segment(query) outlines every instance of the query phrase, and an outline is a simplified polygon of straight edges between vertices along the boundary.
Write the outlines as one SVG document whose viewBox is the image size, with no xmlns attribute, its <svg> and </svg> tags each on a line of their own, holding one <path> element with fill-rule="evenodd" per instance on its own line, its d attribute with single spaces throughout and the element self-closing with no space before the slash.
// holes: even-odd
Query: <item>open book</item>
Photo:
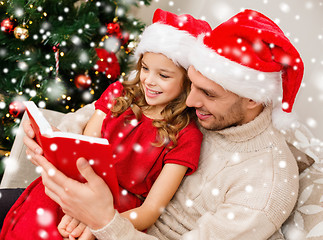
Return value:
<svg viewBox="0 0 323 240">
<path fill-rule="evenodd" d="M 84 135 L 58 131 L 54 131 L 49 123 L 45 118 L 34 102 L 30 101 L 25 101 L 24 104 L 26 107 L 27 113 L 31 122 L 32 127 L 35 132 L 37 143 L 42 147 L 45 157 L 59 170 L 69 177 L 82 182 L 86 181 L 79 172 L 76 165 L 76 160 L 81 157 L 83 157 L 88 160 L 93 169 L 108 185 L 114 197 L 115 204 L 118 202 L 119 187 L 114 166 L 111 147 L 107 139 L 87 136 Z"/>
</svg>

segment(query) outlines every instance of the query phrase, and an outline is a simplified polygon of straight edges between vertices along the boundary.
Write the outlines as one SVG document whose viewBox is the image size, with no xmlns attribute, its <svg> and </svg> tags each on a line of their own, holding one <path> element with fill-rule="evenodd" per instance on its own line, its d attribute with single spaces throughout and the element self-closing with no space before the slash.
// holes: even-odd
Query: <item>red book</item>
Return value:
<svg viewBox="0 0 323 240">
<path fill-rule="evenodd" d="M 114 197 L 115 204 L 119 202 L 118 195 L 119 197 L 119 187 L 113 160 L 111 147 L 107 139 L 87 136 L 84 135 L 58 131 L 54 131 L 49 123 L 45 118 L 34 102 L 30 101 L 25 101 L 24 104 L 26 107 L 27 113 L 31 122 L 32 127 L 35 132 L 37 142 L 42 148 L 44 153 L 44 157 L 48 159 L 55 167 L 69 177 L 81 182 L 87 182 L 79 172 L 76 165 L 76 160 L 81 157 L 83 157 L 88 160 L 93 169 L 108 185 Z"/>
</svg>

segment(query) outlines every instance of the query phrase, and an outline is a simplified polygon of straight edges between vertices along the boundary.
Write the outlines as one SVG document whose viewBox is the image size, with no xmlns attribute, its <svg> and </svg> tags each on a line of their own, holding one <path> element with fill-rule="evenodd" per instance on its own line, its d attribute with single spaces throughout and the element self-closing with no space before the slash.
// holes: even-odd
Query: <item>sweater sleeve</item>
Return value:
<svg viewBox="0 0 323 240">
<path fill-rule="evenodd" d="M 123 85 L 119 82 L 118 81 L 114 83 L 108 86 L 108 87 L 103 93 L 100 97 L 95 103 L 95 109 L 98 109 L 106 113 L 107 114 L 110 110 L 114 102 L 114 99 L 121 96 L 123 93 Z"/>
<path fill-rule="evenodd" d="M 141 240 L 158 240 L 157 238 L 139 231 L 135 229 L 131 222 L 127 219 L 124 218 L 120 216 L 118 212 L 116 211 L 115 215 L 111 222 L 104 227 L 100 229 L 96 230 L 91 230 L 92 234 L 99 240 L 134 240 L 132 239 Z"/>
<path fill-rule="evenodd" d="M 194 122 L 191 122 L 188 126 L 179 133 L 178 141 L 177 146 L 169 151 L 165 156 L 164 163 L 170 163 L 182 165 L 188 167 L 188 171 L 187 171 L 186 175 L 190 175 L 195 172 L 198 166 L 200 154 L 201 145 L 203 137 L 202 133 L 201 133 Z"/>
<path fill-rule="evenodd" d="M 232 240 L 238 239 L 241 240 L 261 240 L 266 239 L 276 231 L 274 224 L 270 221 L 264 212 L 245 207 L 241 205 L 227 204 L 221 204 L 218 208 L 216 212 L 207 212 L 200 217 L 195 228 L 182 236 L 182 240 L 198 239 L 203 240 L 211 239 Z"/>
</svg>

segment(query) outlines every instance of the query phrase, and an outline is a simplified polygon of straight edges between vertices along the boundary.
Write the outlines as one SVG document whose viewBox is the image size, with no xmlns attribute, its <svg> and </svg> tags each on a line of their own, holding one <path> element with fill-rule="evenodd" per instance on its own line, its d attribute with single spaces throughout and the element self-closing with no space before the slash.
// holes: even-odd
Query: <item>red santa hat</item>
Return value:
<svg viewBox="0 0 323 240">
<path fill-rule="evenodd" d="M 264 104 L 275 103 L 281 94 L 281 87 L 283 91 L 281 108 L 279 107 L 281 113 L 281 109 L 287 113 L 291 113 L 296 95 L 298 91 L 302 80 L 304 68 L 302 60 L 298 52 L 291 43 L 280 28 L 270 19 L 257 11 L 251 10 L 244 10 L 231 18 L 214 29 L 211 33 L 203 38 L 199 38 L 198 43 L 192 51 L 190 55 L 190 60 L 195 69 L 224 88 L 240 96 L 245 97 Z M 279 114 L 276 108 L 273 114 L 273 120 L 279 130 L 288 127 L 292 119 L 285 114 Z M 289 119 L 284 125 L 277 125 L 278 122 L 285 122 L 282 118 Z"/>
<path fill-rule="evenodd" d="M 140 42 L 136 48 L 135 53 L 136 60 L 138 60 L 140 56 L 146 52 L 160 53 L 171 59 L 174 63 L 187 69 L 190 65 L 188 58 L 189 51 L 195 43 L 197 35 L 210 33 L 212 30 L 209 24 L 205 21 L 196 19 L 189 14 L 178 15 L 159 9 L 157 9 L 154 14 L 153 19 L 153 24 L 147 27 L 142 34 Z"/>
</svg>

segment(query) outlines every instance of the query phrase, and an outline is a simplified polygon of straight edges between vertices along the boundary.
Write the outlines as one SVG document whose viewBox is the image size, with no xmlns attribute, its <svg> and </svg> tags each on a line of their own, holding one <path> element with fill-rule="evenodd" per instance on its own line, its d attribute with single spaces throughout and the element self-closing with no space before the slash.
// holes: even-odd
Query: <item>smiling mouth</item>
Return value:
<svg viewBox="0 0 323 240">
<path fill-rule="evenodd" d="M 148 93 L 155 95 L 161 94 L 163 92 L 154 91 L 147 88 L 146 88 Z"/>
<path fill-rule="evenodd" d="M 204 120 L 212 116 L 212 114 L 208 113 L 203 113 L 197 110 L 196 109 L 196 113 L 197 117 L 201 120 Z"/>
</svg>

